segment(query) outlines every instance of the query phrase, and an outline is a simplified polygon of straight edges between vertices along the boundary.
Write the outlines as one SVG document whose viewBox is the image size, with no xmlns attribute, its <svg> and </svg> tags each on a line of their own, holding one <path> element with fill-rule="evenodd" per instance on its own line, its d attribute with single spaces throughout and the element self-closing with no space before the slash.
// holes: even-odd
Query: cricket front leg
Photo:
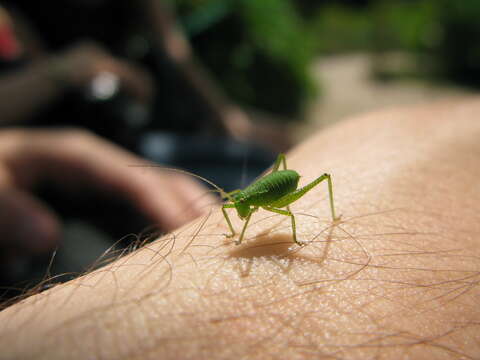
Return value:
<svg viewBox="0 0 480 360">
<path fill-rule="evenodd" d="M 229 217 L 225 209 L 228 208 L 232 208 L 236 207 L 232 204 L 224 204 L 222 207 L 222 211 L 225 219 L 228 225 L 231 232 L 231 234 L 226 234 L 224 235 L 228 238 L 235 236 L 236 233 L 233 227 Z"/>
<path fill-rule="evenodd" d="M 245 232 L 249 222 L 252 214 L 254 212 L 250 212 L 247 217 L 246 219 L 239 238 L 235 243 L 236 245 L 240 245 L 244 237 Z"/>
</svg>

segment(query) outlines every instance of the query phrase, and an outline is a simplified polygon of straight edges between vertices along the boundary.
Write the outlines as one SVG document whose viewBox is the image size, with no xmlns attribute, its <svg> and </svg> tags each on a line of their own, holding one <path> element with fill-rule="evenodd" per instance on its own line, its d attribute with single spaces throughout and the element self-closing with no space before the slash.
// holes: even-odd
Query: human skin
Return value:
<svg viewBox="0 0 480 360">
<path fill-rule="evenodd" d="M 95 135 L 81 129 L 33 129 L 11 128 L 0 131 L 0 265 L 5 265 L 5 261 L 14 262 L 18 256 L 26 256 L 50 251 L 57 246 L 61 237 L 60 221 L 52 209 L 40 199 L 36 197 L 33 191 L 38 184 L 47 183 L 61 192 L 65 204 L 75 200 L 69 195 L 81 193 L 85 197 L 95 198 L 96 194 L 103 194 L 105 202 L 109 199 L 120 199 L 165 231 L 173 230 L 202 214 L 206 210 L 201 208 L 202 203 L 215 203 L 215 199 L 205 195 L 206 188 L 184 174 L 156 168 L 141 169 L 130 166 L 153 166 L 151 164 L 129 152 Z"/>
<path fill-rule="evenodd" d="M 7 359 L 304 359 L 472 359 L 480 357 L 479 260 L 480 217 L 476 205 L 480 200 L 480 121 L 480 98 L 402 109 L 387 110 L 351 119 L 318 134 L 287 154 L 287 166 L 301 173 L 300 185 L 305 184 L 325 172 L 332 173 L 336 208 L 342 219 L 335 227 L 330 223 L 326 184 L 321 184 L 291 206 L 297 217 L 298 238 L 309 243 L 301 248 L 292 243 L 289 218 L 262 211 L 255 213 L 242 244 L 237 246 L 223 235 L 228 229 L 218 208 L 182 228 L 82 277 L 25 299 L 0 313 L 0 357 Z M 239 230 L 242 222 L 236 219 L 233 224 Z"/>
</svg>

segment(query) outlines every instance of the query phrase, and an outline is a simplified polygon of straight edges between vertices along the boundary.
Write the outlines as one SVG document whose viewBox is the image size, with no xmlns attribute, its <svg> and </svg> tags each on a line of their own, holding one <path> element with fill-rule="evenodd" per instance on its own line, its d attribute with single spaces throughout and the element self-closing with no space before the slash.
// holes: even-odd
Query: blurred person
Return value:
<svg viewBox="0 0 480 360">
<path fill-rule="evenodd" d="M 19 101 L 0 105 L 6 108 L 4 121 L 17 122 L 21 120 L 36 124 L 65 124 L 84 125 L 103 135 L 115 139 L 115 133 L 121 133 L 117 138 L 135 143 L 131 129 L 120 131 L 122 127 L 134 127 L 135 135 L 153 129 L 163 129 L 184 132 L 206 132 L 230 135 L 237 139 L 252 139 L 281 151 L 289 146 L 288 135 L 284 128 L 258 124 L 254 125 L 244 111 L 225 96 L 205 70 L 195 59 L 189 43 L 179 28 L 172 8 L 165 1 L 143 0 L 138 2 L 99 0 L 74 0 L 43 3 L 19 0 L 15 1 L 3 1 L 10 9 L 19 51 L 16 58 L 7 60 L 9 70 L 0 80 L 0 89 L 18 95 Z M 106 75 L 119 82 L 121 94 L 107 114 L 101 106 L 101 102 L 92 103 L 88 93 L 93 82 L 100 77 Z M 130 112 L 134 114 L 133 119 L 121 121 L 118 114 Z M 12 83 L 18 84 L 12 91 Z"/>
<path fill-rule="evenodd" d="M 7 264 L 25 256 L 41 254 L 53 249 L 59 243 L 60 233 L 60 216 L 37 196 L 34 191 L 39 185 L 47 183 L 61 190 L 64 194 L 63 201 L 68 203 L 72 199 L 85 199 L 95 202 L 92 208 L 102 209 L 101 201 L 120 200 L 128 204 L 144 217 L 157 225 L 164 231 L 170 231 L 202 213 L 205 204 L 212 203 L 212 197 L 204 196 L 206 190 L 195 181 L 185 175 L 165 170 L 153 169 L 148 173 L 132 170 L 129 165 L 147 164 L 144 160 L 86 131 L 71 129 L 41 130 L 13 128 L 0 131 L 0 263 L 3 267 Z M 122 218 L 120 214 L 113 214 L 119 227 L 122 221 L 134 221 Z M 105 215 L 97 213 L 94 217 L 100 217 Z"/>
<path fill-rule="evenodd" d="M 85 90 L 97 76 L 107 73 L 115 75 L 126 93 L 136 100 L 147 103 L 153 96 L 153 83 L 151 77 L 145 69 L 138 65 L 112 55 L 101 45 L 92 41 L 82 41 L 55 52 L 48 52 L 28 26 L 26 22 L 13 17 L 5 9 L 1 8 L 2 44 L 0 48 L 0 69 L 2 73 L 0 80 L 0 92 L 3 96 L 0 105 L 2 115 L 0 121 L 3 125 L 23 123 L 36 124 L 39 118 L 44 118 L 43 122 L 54 124 L 59 122 L 68 123 L 66 119 L 75 118 L 83 114 L 75 114 L 71 108 L 62 108 L 62 104 L 58 100 L 63 99 L 69 105 L 68 93 L 73 90 Z M 45 111 L 48 106 L 57 107 L 58 113 Z M 78 99 L 78 93 L 74 94 Z"/>
</svg>

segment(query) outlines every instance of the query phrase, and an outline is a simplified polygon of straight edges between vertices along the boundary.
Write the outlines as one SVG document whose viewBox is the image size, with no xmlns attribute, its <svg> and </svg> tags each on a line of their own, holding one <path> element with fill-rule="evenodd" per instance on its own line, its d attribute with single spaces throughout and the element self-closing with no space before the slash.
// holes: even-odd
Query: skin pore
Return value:
<svg viewBox="0 0 480 360">
<path fill-rule="evenodd" d="M 228 229 L 218 206 L 205 216 L 91 273 L 28 298 L 0 312 L 0 358 L 45 359 L 349 359 L 474 359 L 480 355 L 480 261 L 480 215 L 477 205 L 480 201 L 480 98 L 383 111 L 358 117 L 321 132 L 287 154 L 287 165 L 301 174 L 300 187 L 325 172 L 332 174 L 335 206 L 342 219 L 337 226 L 331 227 L 327 188 L 322 183 L 290 207 L 296 215 L 298 239 L 311 242 L 302 248 L 292 243 L 290 218 L 259 210 L 251 222 L 242 245 L 235 246 L 232 239 L 224 239 Z M 242 222 L 232 213 L 233 226 L 238 230 Z"/>
</svg>

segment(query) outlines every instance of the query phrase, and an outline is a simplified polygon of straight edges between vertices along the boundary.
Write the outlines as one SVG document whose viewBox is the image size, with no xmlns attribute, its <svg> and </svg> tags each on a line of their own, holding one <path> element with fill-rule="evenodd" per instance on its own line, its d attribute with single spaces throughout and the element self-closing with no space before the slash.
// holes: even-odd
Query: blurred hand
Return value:
<svg viewBox="0 0 480 360">
<path fill-rule="evenodd" d="M 118 76 L 125 91 L 138 100 L 144 102 L 148 102 L 153 97 L 154 87 L 152 77 L 146 70 L 130 62 L 114 57 L 98 44 L 91 42 L 82 42 L 75 45 L 66 51 L 58 55 L 53 62 L 54 70 L 61 81 L 65 82 L 70 85 L 78 87 L 87 86 L 98 75 L 103 72 L 109 72 Z"/>
<path fill-rule="evenodd" d="M 293 143 L 291 137 L 291 132 L 286 125 L 270 122 L 253 122 L 250 118 L 241 108 L 234 106 L 230 106 L 225 109 L 221 115 L 228 132 L 231 136 L 238 140 L 248 140 L 264 146 L 276 152 L 285 152 L 290 149 Z"/>
<path fill-rule="evenodd" d="M 186 175 L 153 168 L 147 172 L 128 166 L 143 164 L 147 162 L 91 134 L 78 130 L 25 130 L 15 129 L 0 131 L 0 246 L 6 251 L 0 250 L 3 255 L 10 253 L 16 254 L 20 252 L 39 253 L 50 249 L 57 243 L 59 236 L 59 222 L 52 210 L 28 191 L 37 183 L 46 180 L 70 191 L 83 191 L 87 188 L 108 192 L 126 200 L 165 230 L 172 230 L 202 213 L 207 203 L 211 204 L 215 202 L 212 196 L 205 196 L 205 189 Z"/>
</svg>

